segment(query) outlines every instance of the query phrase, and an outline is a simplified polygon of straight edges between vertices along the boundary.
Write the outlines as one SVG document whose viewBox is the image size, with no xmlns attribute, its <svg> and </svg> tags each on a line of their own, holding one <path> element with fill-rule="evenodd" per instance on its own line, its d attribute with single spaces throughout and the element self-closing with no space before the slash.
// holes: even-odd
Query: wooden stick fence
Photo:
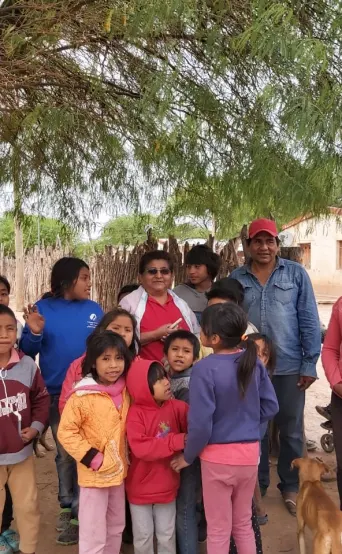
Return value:
<svg viewBox="0 0 342 554">
<path fill-rule="evenodd" d="M 132 250 L 120 249 L 108 245 L 103 253 L 94 255 L 87 259 L 92 272 L 92 298 L 100 303 L 105 311 L 110 309 L 117 304 L 117 295 L 123 285 L 138 282 L 138 269 L 140 258 L 146 251 L 155 249 L 157 245 L 151 236 L 146 242 L 135 246 Z M 63 256 L 73 255 L 69 249 L 47 247 L 40 249 L 36 247 L 25 254 L 25 303 L 33 303 L 39 299 L 43 293 L 50 290 L 50 275 L 53 264 Z M 235 268 L 244 261 L 243 255 L 237 252 L 238 239 L 233 239 L 217 250 L 222 260 L 219 278 L 226 276 Z M 185 281 L 185 270 L 184 257 L 191 247 L 187 244 L 180 246 L 174 237 L 170 237 L 164 246 L 164 250 L 169 251 L 174 261 L 175 273 L 175 285 Z M 3 249 L 0 245 L 0 274 L 6 276 L 11 284 L 13 293 L 15 292 L 15 258 L 5 256 Z M 284 252 L 286 258 L 291 257 L 288 252 Z M 301 249 L 286 249 L 291 251 Z"/>
</svg>

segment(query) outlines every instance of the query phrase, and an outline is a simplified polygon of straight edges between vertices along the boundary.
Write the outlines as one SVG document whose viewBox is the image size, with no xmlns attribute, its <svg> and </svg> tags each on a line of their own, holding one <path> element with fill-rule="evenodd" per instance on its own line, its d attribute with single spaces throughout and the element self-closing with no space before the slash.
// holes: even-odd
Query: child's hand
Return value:
<svg viewBox="0 0 342 554">
<path fill-rule="evenodd" d="M 38 335 L 42 334 L 45 324 L 45 320 L 43 316 L 39 313 L 37 307 L 29 304 L 27 308 L 24 308 L 24 319 L 32 333 Z"/>
<path fill-rule="evenodd" d="M 30 427 L 26 428 L 21 431 L 21 437 L 24 443 L 28 443 L 30 442 L 37 437 L 38 433 L 38 430 L 34 428 Z"/>
<path fill-rule="evenodd" d="M 183 454 L 179 454 L 172 459 L 171 464 L 170 464 L 173 470 L 179 473 L 181 470 L 189 466 L 191 464 L 189 464 L 185 461 L 184 456 Z"/>
</svg>

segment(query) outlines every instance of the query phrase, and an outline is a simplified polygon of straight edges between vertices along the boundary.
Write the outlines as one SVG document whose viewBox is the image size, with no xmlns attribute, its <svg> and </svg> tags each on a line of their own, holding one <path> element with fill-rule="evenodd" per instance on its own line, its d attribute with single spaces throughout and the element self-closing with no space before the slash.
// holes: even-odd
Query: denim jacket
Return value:
<svg viewBox="0 0 342 554">
<path fill-rule="evenodd" d="M 248 315 L 248 319 L 264 334 L 271 338 L 275 343 L 277 355 L 275 375 L 298 374 L 305 376 L 317 377 L 316 364 L 320 354 L 320 345 L 321 341 L 320 324 L 316 302 L 310 279 L 306 271 L 300 264 L 277 257 L 276 267 L 266 283 L 263 287 L 251 271 L 250 267 L 246 265 L 233 271 L 231 277 L 236 279 L 243 285 L 245 294 L 243 307 Z"/>
</svg>

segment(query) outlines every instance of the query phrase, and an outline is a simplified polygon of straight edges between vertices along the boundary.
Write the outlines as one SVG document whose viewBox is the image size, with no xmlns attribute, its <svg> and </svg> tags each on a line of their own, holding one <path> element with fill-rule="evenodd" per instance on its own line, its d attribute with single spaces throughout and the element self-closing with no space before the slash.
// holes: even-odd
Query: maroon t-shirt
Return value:
<svg viewBox="0 0 342 554">
<path fill-rule="evenodd" d="M 178 319 L 182 318 L 182 321 L 178 324 L 178 328 L 186 330 L 190 330 L 179 309 L 174 302 L 172 296 L 168 294 L 167 301 L 164 305 L 161 304 L 151 296 L 148 297 L 145 312 L 141 320 L 140 329 L 140 334 L 152 331 L 166 324 L 174 324 Z M 163 348 L 163 342 L 159 340 L 147 344 L 141 347 L 140 356 L 144 359 L 162 361 L 164 357 Z"/>
</svg>

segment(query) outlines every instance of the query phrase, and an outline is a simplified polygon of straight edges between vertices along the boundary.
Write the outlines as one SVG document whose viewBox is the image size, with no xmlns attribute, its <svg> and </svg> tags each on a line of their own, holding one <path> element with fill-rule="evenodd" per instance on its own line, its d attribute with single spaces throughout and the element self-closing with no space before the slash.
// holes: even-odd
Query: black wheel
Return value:
<svg viewBox="0 0 342 554">
<path fill-rule="evenodd" d="M 331 434 L 323 434 L 320 440 L 321 445 L 323 450 L 327 453 L 330 453 L 334 451 L 334 444 L 333 435 Z"/>
</svg>

